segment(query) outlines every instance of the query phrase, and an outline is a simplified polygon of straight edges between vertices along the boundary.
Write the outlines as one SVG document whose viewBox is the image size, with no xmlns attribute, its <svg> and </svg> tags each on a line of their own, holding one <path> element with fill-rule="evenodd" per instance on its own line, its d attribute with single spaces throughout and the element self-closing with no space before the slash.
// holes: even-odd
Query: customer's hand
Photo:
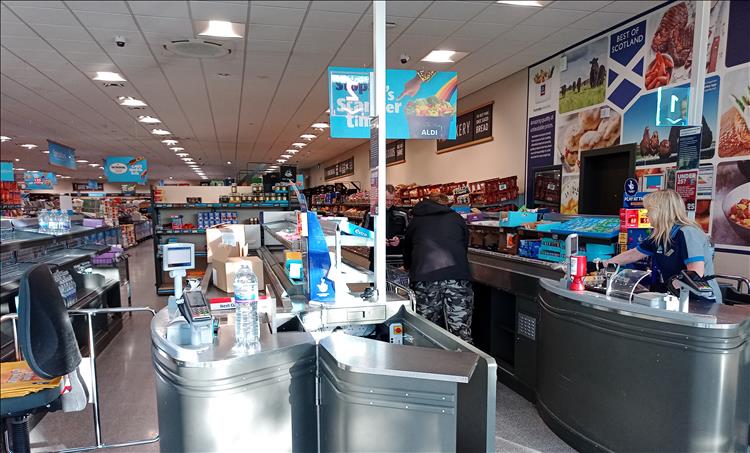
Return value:
<svg viewBox="0 0 750 453">
<path fill-rule="evenodd" d="M 389 240 L 389 245 L 393 247 L 395 247 L 399 246 L 400 242 L 400 238 L 397 236 L 395 236 Z"/>
</svg>

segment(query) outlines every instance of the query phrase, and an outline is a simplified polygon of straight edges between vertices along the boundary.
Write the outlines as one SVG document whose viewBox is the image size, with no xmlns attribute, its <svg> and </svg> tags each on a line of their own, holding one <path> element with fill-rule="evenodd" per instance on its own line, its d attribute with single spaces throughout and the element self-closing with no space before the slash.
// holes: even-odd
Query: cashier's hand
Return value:
<svg viewBox="0 0 750 453">
<path fill-rule="evenodd" d="M 391 247 L 396 247 L 400 244 L 400 240 L 399 237 L 395 236 L 388 241 L 388 245 L 393 246 Z"/>
</svg>

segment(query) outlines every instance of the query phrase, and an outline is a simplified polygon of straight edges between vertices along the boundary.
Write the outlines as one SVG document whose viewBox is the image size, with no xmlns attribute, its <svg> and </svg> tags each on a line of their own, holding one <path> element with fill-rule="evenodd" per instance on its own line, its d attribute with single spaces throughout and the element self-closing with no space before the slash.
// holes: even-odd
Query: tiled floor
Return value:
<svg viewBox="0 0 750 453">
<path fill-rule="evenodd" d="M 150 355 L 150 315 L 135 314 L 124 320 L 123 330 L 98 358 L 98 370 L 101 406 L 102 436 L 105 443 L 113 444 L 130 440 L 151 438 L 158 433 L 155 387 Z M 533 405 L 502 384 L 497 385 L 496 452 L 571 452 L 575 451 L 551 432 L 538 416 Z M 95 444 L 92 410 L 75 413 L 58 412 L 49 414 L 30 433 L 34 453 Z M 166 304 L 166 298 L 156 296 L 154 287 L 153 250 L 151 241 L 147 241 L 129 251 L 131 255 L 130 267 L 133 306 L 149 306 L 158 310 Z M 116 450 L 134 452 L 159 452 L 158 443 Z"/>
</svg>

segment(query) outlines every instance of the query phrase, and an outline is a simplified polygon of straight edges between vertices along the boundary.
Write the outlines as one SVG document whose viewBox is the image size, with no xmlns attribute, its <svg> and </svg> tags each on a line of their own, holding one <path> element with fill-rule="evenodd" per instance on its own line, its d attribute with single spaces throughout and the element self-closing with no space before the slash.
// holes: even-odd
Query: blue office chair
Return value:
<svg viewBox="0 0 750 453">
<path fill-rule="evenodd" d="M 62 410 L 66 412 L 80 411 L 86 407 L 90 389 L 92 394 L 97 446 L 75 448 L 62 451 L 81 451 L 105 448 L 141 445 L 158 441 L 159 436 L 149 439 L 108 445 L 102 442 L 95 363 L 96 355 L 93 334 L 92 317 L 98 314 L 136 312 L 147 312 L 154 316 L 154 311 L 147 307 L 107 308 L 67 310 L 50 268 L 47 264 L 35 264 L 21 276 L 18 300 L 17 314 L 4 315 L 0 321 L 14 320 L 14 339 L 17 333 L 16 354 L 20 352 L 33 372 L 43 379 L 51 379 L 68 375 L 70 389 L 63 395 L 64 378 L 57 387 L 45 389 L 20 397 L 0 399 L 0 414 L 7 423 L 9 450 L 14 453 L 30 452 L 28 417 L 33 414 Z M 87 388 L 78 371 L 82 358 L 70 319 L 70 315 L 82 315 L 87 317 L 89 354 L 91 363 L 91 389 Z"/>
</svg>

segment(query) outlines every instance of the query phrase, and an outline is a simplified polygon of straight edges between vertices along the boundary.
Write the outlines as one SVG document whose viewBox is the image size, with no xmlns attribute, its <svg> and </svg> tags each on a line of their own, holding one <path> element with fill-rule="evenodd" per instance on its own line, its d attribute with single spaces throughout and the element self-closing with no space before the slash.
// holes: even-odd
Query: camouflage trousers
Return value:
<svg viewBox="0 0 750 453">
<path fill-rule="evenodd" d="M 465 280 L 443 280 L 432 282 L 412 282 L 411 286 L 415 293 L 417 301 L 416 305 L 417 313 L 432 322 L 447 329 L 451 333 L 472 344 L 471 330 L 474 296 L 473 290 L 470 282 Z"/>
</svg>

